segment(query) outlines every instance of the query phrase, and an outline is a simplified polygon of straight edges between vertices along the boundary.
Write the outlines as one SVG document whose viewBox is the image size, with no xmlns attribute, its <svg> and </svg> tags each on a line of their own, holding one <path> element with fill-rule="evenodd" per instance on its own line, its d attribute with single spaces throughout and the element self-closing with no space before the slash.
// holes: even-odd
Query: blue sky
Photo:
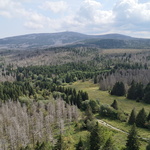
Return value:
<svg viewBox="0 0 150 150">
<path fill-rule="evenodd" d="M 88 34 L 99 34 L 116 33 L 128 35 L 138 37 L 150 38 L 150 4 L 149 0 L 73 0 L 12 0 L 0 0 L 0 38 L 18 35 L 34 33 L 50 33 L 67 31 L 71 31 L 83 33 Z"/>
</svg>

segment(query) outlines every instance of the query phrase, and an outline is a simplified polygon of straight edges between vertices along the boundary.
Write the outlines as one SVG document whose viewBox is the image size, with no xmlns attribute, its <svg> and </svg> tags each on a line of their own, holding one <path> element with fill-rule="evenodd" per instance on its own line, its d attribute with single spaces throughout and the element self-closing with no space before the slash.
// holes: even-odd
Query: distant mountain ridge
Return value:
<svg viewBox="0 0 150 150">
<path fill-rule="evenodd" d="M 109 48 L 150 48 L 150 40 L 148 39 L 144 39 L 134 38 L 129 36 L 118 34 L 95 35 L 88 35 L 75 32 L 61 32 L 57 33 L 48 33 L 30 34 L 24 35 L 11 37 L 0 39 L 0 49 L 13 49 L 17 50 L 35 49 L 39 49 L 51 47 L 68 46 L 81 46 L 90 47 Z"/>
</svg>

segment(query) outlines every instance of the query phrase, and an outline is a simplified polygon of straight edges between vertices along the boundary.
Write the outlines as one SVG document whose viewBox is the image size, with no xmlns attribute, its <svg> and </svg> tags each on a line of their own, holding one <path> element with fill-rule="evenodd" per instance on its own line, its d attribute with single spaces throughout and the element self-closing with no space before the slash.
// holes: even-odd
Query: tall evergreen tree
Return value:
<svg viewBox="0 0 150 150">
<path fill-rule="evenodd" d="M 150 104 L 150 83 L 148 83 L 144 90 L 144 94 L 143 101 L 146 103 Z"/>
<path fill-rule="evenodd" d="M 135 90 L 136 92 L 136 87 L 134 81 L 131 83 L 131 86 L 128 91 L 127 98 L 130 99 L 136 99 L 136 94 Z"/>
<path fill-rule="evenodd" d="M 140 149 L 140 145 L 137 132 L 136 127 L 136 125 L 134 124 L 131 129 L 127 138 L 126 149 L 127 150 L 139 150 Z"/>
<path fill-rule="evenodd" d="M 128 122 L 131 126 L 132 125 L 135 123 L 136 119 L 136 113 L 134 108 L 131 112 Z"/>
<path fill-rule="evenodd" d="M 81 106 L 82 101 L 82 97 L 80 93 L 78 93 L 77 98 L 77 105 L 79 109 Z"/>
<path fill-rule="evenodd" d="M 136 99 L 142 100 L 142 99 L 144 95 L 143 84 L 141 83 L 137 83 L 136 86 L 136 90 L 135 88 L 136 92 L 135 90 Z"/>
<path fill-rule="evenodd" d="M 63 150 L 63 145 L 62 134 L 60 134 L 57 141 L 53 150 Z"/>
<path fill-rule="evenodd" d="M 117 110 L 118 110 L 118 104 L 116 100 L 115 99 L 111 105 L 111 107 L 112 107 Z"/>
<path fill-rule="evenodd" d="M 97 84 L 98 83 L 96 74 L 94 77 L 94 84 Z"/>
<path fill-rule="evenodd" d="M 36 150 L 52 150 L 52 147 L 47 143 L 44 142 L 40 144 L 37 143 L 35 149 Z"/>
<path fill-rule="evenodd" d="M 146 103 L 150 104 L 150 91 L 148 92 L 147 92 L 144 94 L 143 101 Z"/>
<path fill-rule="evenodd" d="M 103 148 L 101 149 L 104 150 L 116 150 L 116 148 L 113 141 L 111 137 L 109 137 L 109 138 L 106 142 Z"/>
<path fill-rule="evenodd" d="M 120 96 L 124 96 L 125 94 L 125 87 L 123 83 L 124 82 L 116 82 L 113 88 L 112 89 L 110 94 L 113 95 Z"/>
<path fill-rule="evenodd" d="M 88 103 L 85 113 L 86 113 L 86 120 L 88 120 L 92 121 L 94 118 L 91 107 Z"/>
<path fill-rule="evenodd" d="M 87 100 L 89 99 L 88 93 L 86 92 L 84 92 L 84 97 L 82 99 L 84 100 L 82 101 Z"/>
<path fill-rule="evenodd" d="M 150 111 L 147 117 L 147 121 L 150 121 Z"/>
<path fill-rule="evenodd" d="M 146 150 L 150 150 L 150 142 L 149 140 L 147 147 L 146 145 Z"/>
<path fill-rule="evenodd" d="M 90 134 L 90 150 L 99 150 L 100 148 L 104 143 L 104 136 L 98 123 L 99 122 L 97 122 Z"/>
<path fill-rule="evenodd" d="M 84 150 L 83 142 L 82 141 L 80 136 L 80 139 L 77 145 L 76 146 L 76 150 Z"/>
<path fill-rule="evenodd" d="M 147 117 L 146 113 L 144 108 L 142 108 L 137 115 L 136 120 L 136 126 L 139 127 L 145 127 L 145 125 Z"/>
</svg>

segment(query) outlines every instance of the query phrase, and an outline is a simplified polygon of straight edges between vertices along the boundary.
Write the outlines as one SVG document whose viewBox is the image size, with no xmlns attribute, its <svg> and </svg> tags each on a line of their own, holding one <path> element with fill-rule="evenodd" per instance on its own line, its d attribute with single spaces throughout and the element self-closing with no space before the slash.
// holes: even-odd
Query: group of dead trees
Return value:
<svg viewBox="0 0 150 150">
<path fill-rule="evenodd" d="M 55 141 L 54 135 L 61 134 L 59 133 L 64 131 L 64 126 L 69 124 L 73 121 L 75 121 L 78 117 L 78 110 L 76 106 L 72 106 L 68 104 L 66 104 L 63 100 L 57 99 L 59 100 L 49 102 L 46 104 L 42 103 L 34 102 L 28 105 L 24 105 L 19 102 L 8 101 L 4 103 L 1 103 L 0 108 L 0 141 L 2 141 L 0 144 L 0 149 L 7 150 L 12 149 L 10 150 L 15 150 L 19 148 L 20 147 L 24 147 L 30 144 L 34 146 L 37 142 L 38 141 L 40 142 L 49 141 L 53 143 L 54 145 Z M 54 131 L 58 131 L 55 134 Z"/>
<path fill-rule="evenodd" d="M 135 81 L 137 83 L 143 83 L 141 84 L 145 85 L 150 82 L 150 69 L 134 69 L 136 70 L 130 69 L 127 70 L 123 69 L 119 69 L 121 70 L 117 70 L 113 72 L 113 71 L 108 73 L 108 72 L 101 74 L 97 76 L 97 83 L 101 84 L 100 85 L 100 89 L 105 91 L 106 90 L 111 90 L 117 81 L 118 82 L 123 82 L 125 86 L 125 88 L 127 91 L 130 85 L 131 85 L 132 81 Z"/>
</svg>

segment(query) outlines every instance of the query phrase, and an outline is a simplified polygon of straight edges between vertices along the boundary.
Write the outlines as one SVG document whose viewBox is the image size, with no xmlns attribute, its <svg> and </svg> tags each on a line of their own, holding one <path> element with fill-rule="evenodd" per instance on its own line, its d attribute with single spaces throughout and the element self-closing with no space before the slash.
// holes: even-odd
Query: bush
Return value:
<svg viewBox="0 0 150 150">
<path fill-rule="evenodd" d="M 99 102 L 95 100 L 85 100 L 84 102 L 83 100 L 81 107 L 84 112 L 87 108 L 89 105 L 91 108 L 93 113 L 95 113 L 99 112 L 100 106 Z"/>
<path fill-rule="evenodd" d="M 127 119 L 127 115 L 121 110 L 116 110 L 111 107 L 108 105 L 103 105 L 100 107 L 100 111 L 99 114 L 104 117 L 106 117 L 112 119 L 117 119 L 123 122 L 125 122 Z"/>
</svg>

